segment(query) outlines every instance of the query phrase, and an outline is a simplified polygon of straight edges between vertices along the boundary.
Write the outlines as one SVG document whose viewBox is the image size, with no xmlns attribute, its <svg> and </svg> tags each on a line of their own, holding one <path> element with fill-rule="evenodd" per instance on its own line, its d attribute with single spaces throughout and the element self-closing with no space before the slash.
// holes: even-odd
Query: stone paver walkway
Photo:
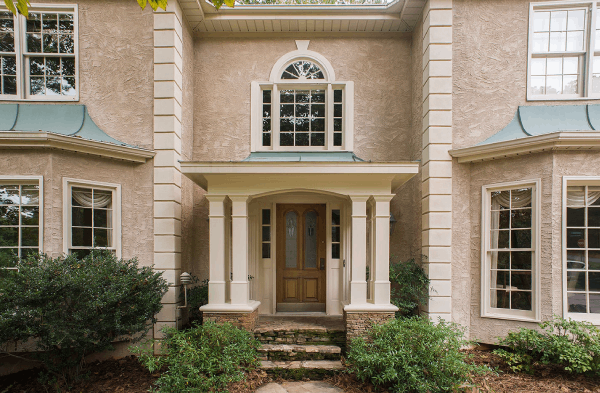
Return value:
<svg viewBox="0 0 600 393">
<path fill-rule="evenodd" d="M 293 382 L 273 383 L 269 383 L 260 387 L 256 391 L 256 393 L 338 393 L 343 392 L 343 390 L 328 383 L 319 381 L 312 381 L 308 382 Z"/>
</svg>

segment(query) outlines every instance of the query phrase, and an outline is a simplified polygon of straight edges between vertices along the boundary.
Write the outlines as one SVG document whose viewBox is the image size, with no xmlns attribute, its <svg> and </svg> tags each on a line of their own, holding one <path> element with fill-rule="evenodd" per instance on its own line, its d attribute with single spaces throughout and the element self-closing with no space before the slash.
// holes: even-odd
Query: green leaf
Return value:
<svg viewBox="0 0 600 393">
<path fill-rule="evenodd" d="M 142 9 L 146 9 L 145 8 L 147 4 L 147 1 L 145 0 L 137 0 L 138 3 Z"/>
<path fill-rule="evenodd" d="M 28 17 L 28 8 L 30 5 L 30 4 L 29 0 L 18 0 L 17 5 L 17 7 L 20 13 L 24 15 L 26 17 Z"/>
<path fill-rule="evenodd" d="M 228 7 L 233 8 L 235 4 L 235 0 L 224 0 L 225 3 Z"/>
<path fill-rule="evenodd" d="M 15 13 L 16 15 L 17 11 L 12 0 L 4 0 L 7 7 L 14 15 Z"/>
<path fill-rule="evenodd" d="M 213 5 L 214 5 L 217 10 L 219 10 L 224 3 L 224 1 L 222 0 L 210 0 Z"/>
</svg>

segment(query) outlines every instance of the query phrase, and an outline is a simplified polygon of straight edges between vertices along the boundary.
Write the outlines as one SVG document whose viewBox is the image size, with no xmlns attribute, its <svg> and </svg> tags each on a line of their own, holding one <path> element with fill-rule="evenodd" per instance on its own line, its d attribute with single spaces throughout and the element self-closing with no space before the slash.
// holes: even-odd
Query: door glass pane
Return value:
<svg viewBox="0 0 600 393">
<path fill-rule="evenodd" d="M 311 211 L 306 214 L 305 219 L 305 268 L 316 268 L 317 266 L 317 218 L 316 212 Z"/>
<path fill-rule="evenodd" d="M 286 268 L 297 268 L 297 220 L 297 212 L 291 211 L 285 214 L 286 229 Z"/>
</svg>

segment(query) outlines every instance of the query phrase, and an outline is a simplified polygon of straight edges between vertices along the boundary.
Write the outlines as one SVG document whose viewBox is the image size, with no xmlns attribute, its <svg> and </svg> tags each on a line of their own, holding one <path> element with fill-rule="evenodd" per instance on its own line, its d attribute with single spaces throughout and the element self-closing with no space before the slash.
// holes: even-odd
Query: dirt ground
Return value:
<svg viewBox="0 0 600 393">
<path fill-rule="evenodd" d="M 512 373 L 500 358 L 488 351 L 472 350 L 473 361 L 479 364 L 486 364 L 499 373 L 475 378 L 474 384 L 465 388 L 464 393 L 545 393 L 549 392 L 566 393 L 600 393 L 600 378 L 574 376 L 553 367 L 539 366 L 534 376 Z M 103 393 L 107 392 L 124 393 L 145 393 L 159 376 L 159 372 L 151 374 L 132 356 L 124 359 L 89 363 L 84 370 L 88 372 L 88 377 L 74 386 L 71 391 L 79 393 Z M 0 393 L 45 393 L 53 391 L 37 382 L 37 370 L 28 370 L 0 378 Z M 385 390 L 375 388 L 370 384 L 357 381 L 352 375 L 342 374 L 325 379 L 349 393 L 364 393 L 385 392 Z M 261 371 L 254 371 L 246 381 L 229 386 L 232 393 L 251 393 L 262 384 L 270 382 L 271 378 Z"/>
</svg>

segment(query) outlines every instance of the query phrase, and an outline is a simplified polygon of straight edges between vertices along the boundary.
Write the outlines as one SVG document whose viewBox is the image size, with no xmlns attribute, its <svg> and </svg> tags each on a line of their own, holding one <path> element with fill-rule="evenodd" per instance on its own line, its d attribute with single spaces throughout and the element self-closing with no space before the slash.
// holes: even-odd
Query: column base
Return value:
<svg viewBox="0 0 600 393">
<path fill-rule="evenodd" d="M 251 332 L 254 330 L 256 323 L 258 319 L 258 308 L 252 312 L 248 313 L 244 313 L 236 312 L 226 313 L 204 312 L 203 317 L 204 321 L 210 320 L 216 323 L 225 323 L 227 322 L 239 328 L 241 328 Z"/>
<path fill-rule="evenodd" d="M 367 339 L 367 331 L 374 325 L 383 324 L 395 318 L 395 312 L 348 312 L 344 309 L 343 316 L 344 322 L 346 329 L 346 340 L 347 346 L 350 345 L 351 340 L 355 338 L 360 337 Z"/>
</svg>

